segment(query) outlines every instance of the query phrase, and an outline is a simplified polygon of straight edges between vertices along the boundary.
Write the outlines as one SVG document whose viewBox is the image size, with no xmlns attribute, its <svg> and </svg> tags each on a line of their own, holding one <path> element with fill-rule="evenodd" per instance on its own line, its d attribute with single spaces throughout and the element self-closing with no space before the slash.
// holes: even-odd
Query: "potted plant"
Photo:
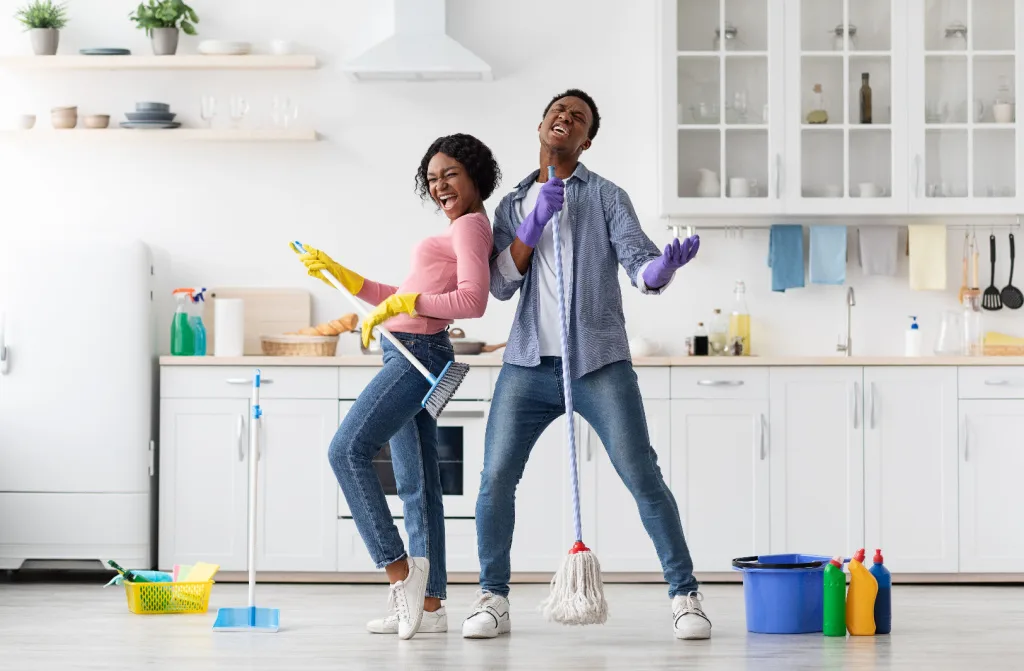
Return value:
<svg viewBox="0 0 1024 671">
<path fill-rule="evenodd" d="M 66 6 L 62 4 L 55 4 L 50 0 L 33 0 L 28 4 L 17 11 L 16 17 L 26 28 L 30 33 L 33 49 L 36 55 L 55 55 L 58 49 L 59 37 L 59 31 L 65 27 L 68 21 Z"/>
<path fill-rule="evenodd" d="M 197 35 L 195 26 L 200 20 L 193 9 L 181 0 L 148 0 L 148 5 L 141 2 L 130 19 L 151 38 L 154 55 L 173 55 L 177 52 L 179 29 L 189 35 Z"/>
</svg>

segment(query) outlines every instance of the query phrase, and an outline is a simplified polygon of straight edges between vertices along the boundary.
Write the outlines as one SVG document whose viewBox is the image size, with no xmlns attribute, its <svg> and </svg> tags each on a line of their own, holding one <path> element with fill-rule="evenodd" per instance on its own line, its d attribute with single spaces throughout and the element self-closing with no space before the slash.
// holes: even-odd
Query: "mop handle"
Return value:
<svg viewBox="0 0 1024 671">
<path fill-rule="evenodd" d="M 248 512 L 249 517 L 248 550 L 248 597 L 250 610 L 256 607 L 255 590 L 256 574 L 255 570 L 256 550 L 257 515 L 257 495 L 259 451 L 258 442 L 259 438 L 258 423 L 261 419 L 262 413 L 260 406 L 260 395 L 261 373 L 260 369 L 256 369 L 253 382 L 251 419 L 249 429 L 249 489 Z"/>
<path fill-rule="evenodd" d="M 433 386 L 438 381 L 421 362 L 407 350 L 405 346 L 387 329 L 383 325 L 378 325 L 375 330 L 389 340 L 395 347 Z M 337 289 L 347 297 L 359 315 L 364 319 L 368 316 L 368 312 L 361 301 L 347 290 L 331 273 L 321 271 L 319 275 L 327 280 Z M 306 251 L 306 249 L 298 240 L 293 243 L 300 250 Z"/>
<path fill-rule="evenodd" d="M 575 538 L 577 542 L 582 542 L 575 430 L 568 348 L 568 322 L 565 298 L 563 264 L 560 234 L 560 212 L 555 212 L 552 219 L 554 246 L 558 287 L 560 326 L 560 340 L 562 356 L 562 369 L 569 443 L 571 490 L 572 491 Z M 548 180 L 555 179 L 555 170 L 553 166 L 548 166 Z"/>
</svg>

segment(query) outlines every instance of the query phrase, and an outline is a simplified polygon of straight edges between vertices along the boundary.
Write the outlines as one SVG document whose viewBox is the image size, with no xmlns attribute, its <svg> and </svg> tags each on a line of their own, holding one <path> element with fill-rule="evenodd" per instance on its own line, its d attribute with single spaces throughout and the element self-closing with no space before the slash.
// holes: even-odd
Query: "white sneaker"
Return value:
<svg viewBox="0 0 1024 671">
<path fill-rule="evenodd" d="M 399 638 L 404 640 L 412 638 L 417 632 L 421 624 L 423 613 L 423 605 L 429 571 L 429 563 L 427 559 L 422 557 L 409 557 L 409 574 L 405 579 L 391 585 L 388 606 L 389 612 L 394 612 L 398 619 L 398 626 L 397 631 Z"/>
<path fill-rule="evenodd" d="M 427 611 L 423 612 L 421 623 L 417 633 L 446 633 L 448 629 L 447 615 L 444 606 L 433 612 Z M 381 634 L 397 634 L 399 629 L 399 619 L 397 613 L 392 613 L 385 617 L 372 620 L 367 623 L 367 629 L 370 633 Z"/>
<path fill-rule="evenodd" d="M 478 595 L 478 599 L 474 604 L 470 615 L 463 623 L 463 637 L 474 639 L 494 638 L 501 634 L 508 634 L 511 630 L 508 599 L 499 595 L 481 591 Z"/>
<path fill-rule="evenodd" d="M 704 596 L 698 592 L 690 592 L 687 596 L 677 595 L 672 602 L 674 624 L 673 628 L 675 637 L 679 639 L 689 640 L 706 639 L 710 638 L 711 628 L 710 621 L 703 611 L 701 605 Z"/>
</svg>

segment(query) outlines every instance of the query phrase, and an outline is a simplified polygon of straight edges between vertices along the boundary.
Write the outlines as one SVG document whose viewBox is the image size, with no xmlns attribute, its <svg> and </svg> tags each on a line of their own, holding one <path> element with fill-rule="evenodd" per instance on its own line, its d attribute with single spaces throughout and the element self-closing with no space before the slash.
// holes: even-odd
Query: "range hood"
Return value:
<svg viewBox="0 0 1024 671">
<path fill-rule="evenodd" d="M 422 81 L 455 80 L 486 81 L 492 79 L 492 71 L 488 64 L 446 34 L 445 15 L 445 0 L 391 0 L 393 7 L 393 34 L 345 64 L 342 68 L 358 81 Z M 375 0 L 375 4 L 385 5 L 389 3 Z"/>
</svg>

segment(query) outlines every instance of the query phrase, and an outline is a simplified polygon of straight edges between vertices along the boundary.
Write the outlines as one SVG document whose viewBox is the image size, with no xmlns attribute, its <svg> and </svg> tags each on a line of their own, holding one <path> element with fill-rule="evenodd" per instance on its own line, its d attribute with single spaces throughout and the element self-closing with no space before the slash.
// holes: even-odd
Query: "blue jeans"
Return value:
<svg viewBox="0 0 1024 671">
<path fill-rule="evenodd" d="M 523 474 L 528 457 L 541 433 L 557 418 L 565 413 L 561 357 L 542 357 L 540 365 L 530 368 L 504 363 L 497 381 L 486 430 L 484 466 L 476 511 L 479 556 L 481 567 L 480 585 L 483 590 L 507 597 L 511 570 L 510 555 L 513 535 L 515 490 Z M 698 590 L 676 502 L 658 467 L 656 453 L 650 443 L 637 377 L 629 361 L 618 361 L 571 382 L 575 409 L 595 430 L 606 448 L 612 465 L 635 499 L 646 531 L 653 541 L 672 597 Z"/>
<path fill-rule="evenodd" d="M 420 404 L 431 385 L 386 338 L 382 342 L 383 367 L 357 399 L 336 433 L 329 448 L 329 461 L 340 485 L 360 535 L 377 567 L 381 568 L 407 556 L 402 539 L 391 516 L 381 483 L 372 466 L 372 459 L 389 441 L 398 494 L 402 500 L 405 525 L 409 538 L 409 552 L 412 556 L 427 557 L 430 564 L 426 596 L 446 599 L 446 578 L 444 515 L 438 453 L 437 423 Z M 394 333 L 404 346 L 436 376 L 454 358 L 454 352 L 446 331 L 431 335 Z"/>
</svg>

